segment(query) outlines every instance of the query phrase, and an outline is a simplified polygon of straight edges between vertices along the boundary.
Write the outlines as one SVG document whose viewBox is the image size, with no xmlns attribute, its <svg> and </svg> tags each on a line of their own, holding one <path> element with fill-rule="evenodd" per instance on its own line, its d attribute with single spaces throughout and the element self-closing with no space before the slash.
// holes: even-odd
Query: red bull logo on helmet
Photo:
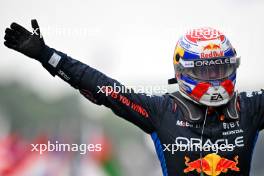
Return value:
<svg viewBox="0 0 264 176">
<path fill-rule="evenodd" d="M 210 58 L 223 57 L 224 56 L 224 52 L 222 51 L 212 51 L 208 53 L 201 53 L 200 58 Z"/>
<path fill-rule="evenodd" d="M 210 43 L 204 46 L 203 47 L 202 49 L 203 51 L 200 55 L 201 58 L 209 58 L 220 57 L 224 56 L 224 52 L 225 51 L 221 50 L 221 48 L 220 44 L 212 43 Z"/>
<path fill-rule="evenodd" d="M 196 172 L 200 173 L 204 173 L 209 176 L 217 176 L 221 174 L 222 173 L 227 173 L 231 170 L 232 171 L 239 172 L 240 170 L 237 166 L 238 162 L 239 164 L 238 157 L 239 156 L 235 156 L 233 160 L 230 160 L 222 157 L 214 153 L 206 155 L 204 158 L 201 158 L 194 161 L 190 161 L 190 159 L 189 157 L 185 157 L 185 165 L 188 167 L 184 169 L 184 173 L 188 173 L 193 171 Z"/>
<path fill-rule="evenodd" d="M 203 47 L 203 51 L 210 50 L 215 50 L 220 49 L 220 45 L 219 44 L 215 44 L 211 43 L 212 44 L 209 44 Z"/>
</svg>

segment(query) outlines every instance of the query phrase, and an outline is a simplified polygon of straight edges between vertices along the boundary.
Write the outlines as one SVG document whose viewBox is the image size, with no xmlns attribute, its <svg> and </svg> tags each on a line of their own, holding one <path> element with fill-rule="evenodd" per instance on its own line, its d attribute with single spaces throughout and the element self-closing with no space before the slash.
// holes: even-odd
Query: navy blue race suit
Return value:
<svg viewBox="0 0 264 176">
<path fill-rule="evenodd" d="M 70 57 L 63 53 L 50 48 L 46 46 L 39 59 L 44 67 L 54 76 L 57 75 L 73 87 L 79 90 L 81 94 L 97 105 L 103 105 L 109 108 L 118 116 L 133 123 L 145 132 L 152 136 L 161 165 L 164 176 L 189 175 L 198 175 L 202 172 L 206 175 L 235 175 L 244 176 L 249 175 L 252 155 L 259 131 L 263 129 L 264 125 L 264 91 L 239 93 L 239 119 L 236 120 L 222 119 L 216 110 L 207 114 L 207 120 L 202 122 L 192 123 L 188 122 L 177 104 L 172 97 L 167 94 L 160 96 L 151 96 L 144 94 L 129 91 L 125 92 L 115 92 L 108 89 L 114 86 L 124 87 L 117 81 L 108 77 L 97 70 Z M 202 126 L 204 126 L 204 130 L 202 133 Z"/>
</svg>

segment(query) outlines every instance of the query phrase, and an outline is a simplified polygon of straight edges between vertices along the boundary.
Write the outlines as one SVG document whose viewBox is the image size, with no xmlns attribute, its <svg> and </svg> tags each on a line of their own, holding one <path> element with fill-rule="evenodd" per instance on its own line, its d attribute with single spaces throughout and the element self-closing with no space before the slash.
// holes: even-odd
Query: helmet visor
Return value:
<svg viewBox="0 0 264 176">
<path fill-rule="evenodd" d="M 183 61 L 185 60 L 180 61 L 181 64 L 180 69 L 182 73 L 190 76 L 196 79 L 203 80 L 216 80 L 223 79 L 228 77 L 233 73 L 234 73 L 239 65 L 240 61 L 240 58 L 239 58 L 233 57 L 235 58 L 215 58 L 198 60 L 188 61 Z"/>
</svg>

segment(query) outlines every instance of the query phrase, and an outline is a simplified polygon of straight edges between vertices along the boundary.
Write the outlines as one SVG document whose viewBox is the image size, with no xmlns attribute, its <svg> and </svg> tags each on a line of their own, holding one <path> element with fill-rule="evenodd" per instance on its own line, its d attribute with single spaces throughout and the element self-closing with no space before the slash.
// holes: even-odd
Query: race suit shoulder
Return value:
<svg viewBox="0 0 264 176">
<path fill-rule="evenodd" d="M 243 113 L 246 113 L 248 117 L 252 117 L 253 118 L 249 118 L 253 121 L 250 123 L 255 125 L 253 126 L 256 126 L 258 130 L 262 130 L 264 127 L 264 91 L 263 89 L 259 91 L 252 91 L 244 92 L 240 93 L 241 99 L 244 101 L 241 101 L 242 110 L 246 109 L 247 110 Z"/>
<path fill-rule="evenodd" d="M 219 176 L 223 175 L 240 176 L 248 176 L 250 172 L 250 168 L 252 155 L 259 131 L 264 127 L 263 111 L 264 107 L 264 96 L 263 91 L 250 93 L 239 93 L 239 106 L 240 104 L 239 118 L 234 120 L 224 118 L 224 119 L 219 118 L 220 114 L 216 111 L 210 114 L 205 113 L 203 122 L 196 123 L 192 123 L 187 120 L 180 106 L 177 105 L 172 97 L 167 95 L 161 96 L 149 96 L 132 92 L 120 92 L 112 91 L 110 87 L 117 86 L 124 87 L 119 82 L 88 66 L 78 61 L 73 59 L 65 54 L 50 48 L 46 48 L 43 52 L 40 59 L 43 65 L 53 76 L 57 75 L 79 91 L 87 98 L 97 105 L 104 105 L 112 109 L 114 113 L 136 125 L 147 133 L 151 134 L 161 165 L 164 176 L 188 175 L 200 175 Z"/>
</svg>

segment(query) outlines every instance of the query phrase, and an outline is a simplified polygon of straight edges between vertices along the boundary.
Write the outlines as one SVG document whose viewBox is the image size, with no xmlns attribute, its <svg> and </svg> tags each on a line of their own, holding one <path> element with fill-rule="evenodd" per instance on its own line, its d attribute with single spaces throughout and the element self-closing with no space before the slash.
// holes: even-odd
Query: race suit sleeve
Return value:
<svg viewBox="0 0 264 176">
<path fill-rule="evenodd" d="M 264 91 L 263 89 L 259 91 L 247 92 L 245 92 L 241 93 L 241 96 L 242 102 L 241 106 L 245 107 L 245 113 L 248 115 L 246 116 L 252 117 L 253 123 L 258 129 L 259 130 L 263 130 L 264 128 Z"/>
<path fill-rule="evenodd" d="M 162 112 L 161 112 L 167 104 L 165 96 L 149 96 L 145 94 L 135 93 L 129 89 L 125 89 L 125 87 L 117 81 L 113 79 L 108 77 L 104 74 L 93 68 L 77 60 L 73 59 L 65 54 L 54 49 L 47 47 L 46 48 L 39 59 L 44 67 L 54 76 L 57 75 L 62 79 L 67 82 L 76 89 L 79 89 L 80 93 L 90 100 L 92 102 L 98 105 L 103 105 L 109 108 L 117 115 L 131 122 L 140 128 L 147 133 L 151 133 L 157 129 L 159 125 Z M 114 87 L 123 89 L 122 92 L 113 90 Z"/>
</svg>

